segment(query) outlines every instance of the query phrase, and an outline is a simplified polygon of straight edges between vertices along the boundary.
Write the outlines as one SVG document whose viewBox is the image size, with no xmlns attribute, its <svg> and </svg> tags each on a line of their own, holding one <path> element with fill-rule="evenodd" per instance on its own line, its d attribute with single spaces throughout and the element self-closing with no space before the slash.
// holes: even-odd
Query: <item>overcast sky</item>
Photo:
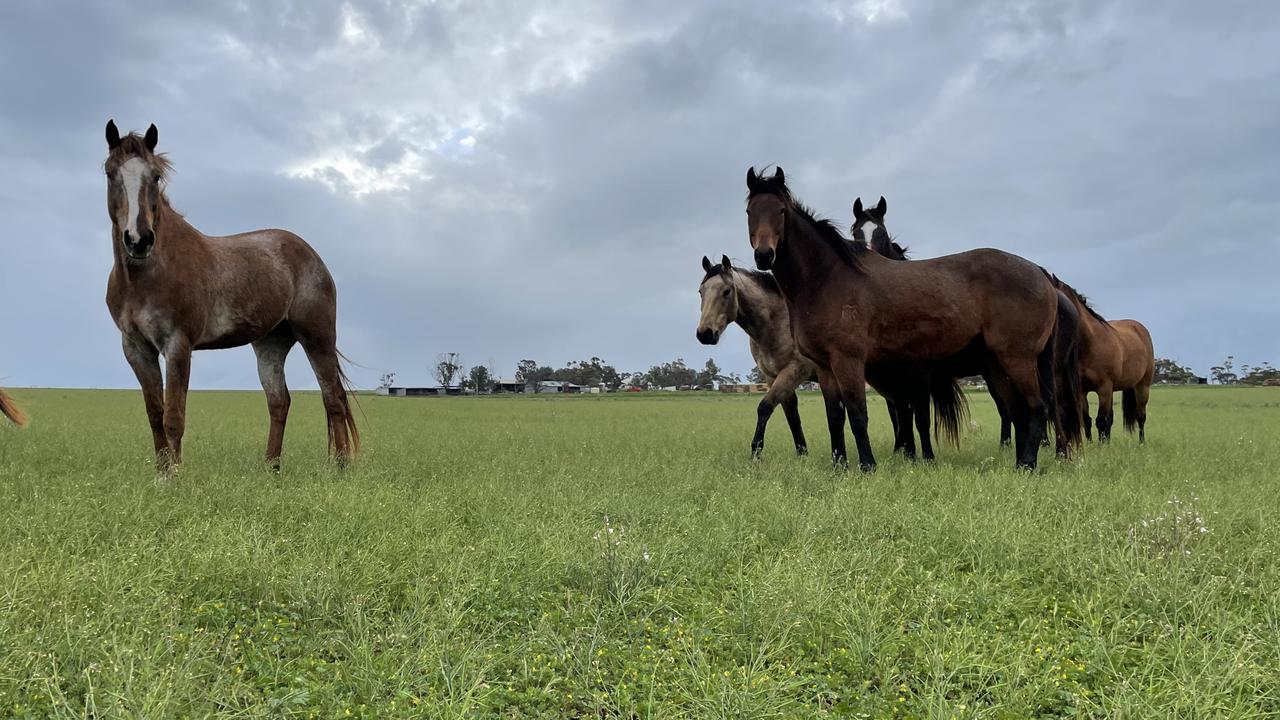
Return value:
<svg viewBox="0 0 1280 720">
<path fill-rule="evenodd" d="M 854 197 L 889 199 L 888 227 L 921 258 L 992 245 L 1045 265 L 1089 295 L 1107 318 L 1139 318 L 1151 329 L 1158 353 L 1205 370 L 1230 352 L 1244 362 L 1280 361 L 1280 3 L 927 2 L 912 0 L 833 2 L 282 2 L 66 2 L 7 0 L 0 4 L 0 248 L 0 380 L 11 386 L 136 387 L 103 299 L 112 260 L 103 175 L 105 120 L 140 131 L 153 121 L 175 167 L 167 193 L 194 226 L 211 235 L 282 226 L 303 235 L 324 257 L 339 287 L 339 347 L 356 362 L 355 383 L 370 388 L 385 369 L 412 383 L 431 383 L 428 367 L 440 351 L 458 351 L 467 365 L 493 360 L 503 376 L 523 357 L 554 365 L 596 354 L 625 371 L 680 357 L 745 372 L 752 364 L 740 329 L 708 349 L 695 341 L 702 254 L 750 259 L 743 205 L 747 166 L 781 163 L 800 199 L 847 227 Z M 197 353 L 191 385 L 208 388 L 258 387 L 251 350 Z M 288 370 L 294 387 L 315 387 L 302 352 L 295 351 Z"/>
</svg>

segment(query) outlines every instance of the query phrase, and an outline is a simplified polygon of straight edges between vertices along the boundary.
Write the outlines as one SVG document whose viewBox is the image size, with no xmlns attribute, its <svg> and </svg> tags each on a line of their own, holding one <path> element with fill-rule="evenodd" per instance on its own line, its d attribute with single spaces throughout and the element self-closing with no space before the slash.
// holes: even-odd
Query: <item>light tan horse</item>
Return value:
<svg viewBox="0 0 1280 720">
<path fill-rule="evenodd" d="M 341 465 L 358 452 L 359 437 L 350 407 L 336 343 L 336 290 L 332 277 L 317 253 L 304 240 L 286 230 L 270 229 L 223 237 L 205 236 L 171 207 L 163 189 L 170 161 L 154 152 L 159 138 L 154 124 L 143 137 L 132 133 L 122 138 L 113 121 L 105 127 L 109 154 L 105 164 L 108 212 L 112 223 L 113 266 L 105 299 L 113 319 L 121 331 L 124 353 L 142 388 L 159 470 L 166 471 L 180 464 L 192 351 L 252 345 L 257 357 L 259 378 L 267 398 L 270 423 L 265 459 L 277 470 L 290 399 L 284 373 L 285 357 L 296 342 L 303 346 L 320 386 L 327 417 L 330 450 Z M 162 355 L 167 369 L 162 378 L 159 359 Z"/>
<path fill-rule="evenodd" d="M 27 422 L 27 418 L 21 409 L 3 389 L 0 389 L 0 413 L 12 422 L 20 427 L 25 426 Z"/>
<path fill-rule="evenodd" d="M 1092 439 L 1088 414 L 1088 391 L 1098 394 L 1096 424 L 1100 443 L 1109 441 L 1114 420 L 1114 391 L 1122 391 L 1122 410 L 1125 429 L 1131 433 L 1137 428 L 1140 443 L 1145 442 L 1145 426 L 1150 389 L 1154 376 L 1154 347 L 1149 331 L 1138 321 L 1129 319 L 1108 321 L 1092 308 L 1085 297 L 1065 282 L 1053 275 L 1053 282 L 1076 306 L 1081 318 L 1081 339 L 1080 362 L 1083 396 L 1084 427 L 1086 436 Z"/>
</svg>

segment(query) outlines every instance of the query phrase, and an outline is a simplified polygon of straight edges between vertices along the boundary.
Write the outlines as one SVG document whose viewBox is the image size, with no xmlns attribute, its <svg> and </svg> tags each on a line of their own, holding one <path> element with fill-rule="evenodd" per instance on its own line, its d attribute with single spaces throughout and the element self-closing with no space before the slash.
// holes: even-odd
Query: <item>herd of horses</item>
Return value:
<svg viewBox="0 0 1280 720">
<path fill-rule="evenodd" d="M 776 406 L 782 404 L 799 454 L 808 452 L 797 408 L 796 390 L 801 383 L 816 380 L 822 390 L 834 463 L 847 464 L 844 422 L 851 424 L 861 469 L 872 470 L 876 462 L 868 439 L 866 393 L 868 384 L 886 398 L 897 451 L 915 459 L 917 432 L 923 458 L 934 458 L 930 435 L 930 402 L 934 407 L 936 433 L 956 441 L 968 405 L 958 379 L 982 375 L 1001 418 L 1001 444 L 1014 440 L 1017 467 L 1034 468 L 1050 422 L 1054 426 L 1057 454 L 1068 457 L 1092 432 L 1086 393 L 1098 393 L 1096 424 L 1099 441 L 1109 440 L 1113 422 L 1113 392 L 1122 391 L 1124 426 L 1145 441 L 1146 406 L 1154 373 L 1154 350 L 1148 330 L 1135 320 L 1105 321 L 1081 294 L 1047 270 L 1016 255 L 993 249 L 980 249 L 924 260 L 911 260 L 887 232 L 885 198 L 869 209 L 856 199 L 850 239 L 832 221 L 818 217 L 793 196 L 780 167 L 768 178 L 748 169 L 748 236 L 758 271 L 735 267 L 726 255 L 716 264 L 704 255 L 698 340 L 714 345 L 730 322 L 739 324 L 750 338 L 750 349 L 770 388 L 757 407 L 757 424 L 750 448 L 755 456 L 762 452 L 765 428 Z"/>
<path fill-rule="evenodd" d="M 968 406 L 958 378 L 982 375 L 1002 419 L 1002 444 L 1015 440 L 1018 467 L 1034 468 L 1052 422 L 1060 454 L 1069 456 L 1090 430 L 1085 393 L 1098 392 L 1097 430 L 1100 441 L 1111 436 L 1113 391 L 1122 391 L 1124 423 L 1144 440 L 1147 398 L 1155 367 L 1149 332 L 1136 320 L 1106 321 L 1075 290 L 1044 269 L 1020 257 L 994 249 L 981 249 L 925 260 L 911 260 L 886 230 L 886 200 L 869 209 L 856 200 L 851 239 L 795 199 L 780 167 L 768 178 L 748 170 L 747 221 L 757 271 L 735 267 L 726 256 L 717 264 L 703 257 L 702 311 L 697 338 L 712 345 L 734 321 L 748 333 L 752 353 L 770 388 L 759 405 L 751 453 L 761 454 L 767 422 L 781 404 L 799 453 L 808 452 L 795 395 L 802 382 L 818 381 L 824 400 L 834 462 L 846 466 L 845 419 L 851 424 L 860 466 L 868 471 L 876 465 L 867 433 L 866 386 L 871 385 L 887 399 L 896 450 L 914 459 L 917 433 L 923 458 L 935 457 L 930 439 L 930 403 L 938 435 L 956 441 Z M 296 343 L 301 345 L 319 382 L 326 414 L 330 452 L 341 466 L 354 457 L 361 445 L 336 344 L 336 287 L 319 255 L 297 235 L 277 228 L 215 238 L 201 233 L 172 208 L 163 188 L 172 163 L 157 151 L 158 129 L 124 135 L 108 121 L 105 169 L 113 258 L 105 303 L 121 333 L 123 353 L 142 389 L 159 471 L 170 472 L 181 462 L 191 355 L 196 350 L 253 345 L 270 419 L 265 459 L 278 471 L 290 397 L 284 374 L 285 358 Z M 0 390 L 0 412 L 17 424 L 26 422 L 21 410 Z"/>
</svg>

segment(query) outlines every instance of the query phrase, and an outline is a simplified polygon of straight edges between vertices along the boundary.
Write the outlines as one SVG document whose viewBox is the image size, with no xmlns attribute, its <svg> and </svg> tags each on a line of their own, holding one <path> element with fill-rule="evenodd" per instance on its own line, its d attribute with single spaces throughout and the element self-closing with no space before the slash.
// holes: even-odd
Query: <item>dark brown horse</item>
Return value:
<svg viewBox="0 0 1280 720">
<path fill-rule="evenodd" d="M 1113 405 L 1114 391 L 1121 391 L 1124 426 L 1127 432 L 1138 430 L 1140 444 L 1145 441 L 1145 426 L 1150 388 L 1154 375 L 1154 350 L 1150 334 L 1143 324 L 1135 320 L 1106 321 L 1088 302 L 1086 297 L 1052 274 L 1051 279 L 1059 290 L 1073 301 L 1082 319 L 1080 360 L 1083 396 L 1081 401 L 1086 435 L 1091 439 L 1087 393 L 1096 392 L 1099 400 L 1096 420 L 1099 442 L 1108 442 L 1114 420 Z"/>
<path fill-rule="evenodd" d="M 799 384 L 817 379 L 815 367 L 798 352 L 792 333 L 788 309 L 775 280 L 770 274 L 735 267 L 726 255 L 717 265 L 704 256 L 702 260 L 703 277 L 699 287 L 702 309 L 696 336 L 703 344 L 716 345 L 729 324 L 736 323 L 748 334 L 750 352 L 770 387 L 757 407 L 757 422 L 751 445 L 752 456 L 759 457 L 763 449 L 766 428 L 775 408 L 782 404 L 798 454 L 807 454 L 807 447 L 798 411 L 796 391 Z M 895 433 L 895 452 L 900 451 L 909 459 L 916 459 L 916 449 L 911 425 L 912 407 L 924 407 L 920 429 L 922 456 L 927 460 L 934 457 L 928 430 L 929 415 L 928 404 L 931 398 L 937 410 L 938 432 L 954 439 L 958 436 L 958 424 L 967 407 L 965 398 L 957 382 L 943 382 L 934 388 L 923 373 L 893 366 L 868 368 L 867 381 L 885 398 Z"/>
<path fill-rule="evenodd" d="M 1019 467 L 1034 468 L 1050 416 L 1063 419 L 1058 400 L 1054 351 L 1059 312 L 1058 294 L 1036 265 L 1016 256 L 988 248 L 927 260 L 896 263 L 869 250 L 865 244 L 848 242 L 830 221 L 819 219 L 792 197 L 780 168 L 769 178 L 757 176 L 753 168 L 747 172 L 749 237 L 759 269 L 773 271 L 789 307 L 793 333 L 801 353 L 815 364 L 826 404 L 834 461 L 846 462 L 843 427 L 845 411 L 853 428 L 861 466 L 868 471 L 875 463 L 868 438 L 865 390 L 867 367 L 882 364 L 928 364 L 977 355 L 997 385 L 997 390 L 1013 413 Z M 1079 424 L 1065 425 L 1070 447 L 1078 442 Z M 1078 418 L 1078 406 L 1069 408 Z"/>
<path fill-rule="evenodd" d="M 4 390 L 0 387 L 0 413 L 6 418 L 19 427 L 25 426 L 27 421 L 26 416 L 21 409 Z"/>
<path fill-rule="evenodd" d="M 121 331 L 124 353 L 141 386 L 152 432 L 158 468 L 168 471 L 180 464 L 192 351 L 252 345 L 257 357 L 259 377 L 267 398 L 270 422 L 266 459 L 277 470 L 290 398 L 284 375 L 285 357 L 296 342 L 303 346 L 320 385 L 327 417 L 330 450 L 341 465 L 358 452 L 359 440 L 336 347 L 336 290 L 332 277 L 316 252 L 299 237 L 285 230 L 263 230 L 223 237 L 205 236 L 171 207 L 163 189 L 170 161 L 155 152 L 159 133 L 153 124 L 143 137 L 132 133 L 122 138 L 111 120 L 105 128 L 109 153 L 105 165 L 108 213 L 111 220 L 114 264 L 109 280 L 106 301 L 113 319 Z M 159 360 L 162 355 L 167 369 L 162 377 Z"/>
<path fill-rule="evenodd" d="M 886 227 L 887 202 L 882 195 L 876 207 L 864 208 L 860 198 L 856 198 L 853 207 L 854 221 L 850 229 L 850 235 L 855 241 L 864 243 L 878 254 L 889 259 L 903 261 L 908 259 L 906 248 L 893 240 Z M 954 358 L 943 366 L 936 366 L 929 370 L 930 382 L 939 384 L 948 371 L 965 375 L 982 375 L 1001 419 L 1000 444 L 1005 447 L 1011 443 L 1012 417 L 982 365 L 973 363 L 978 357 L 971 355 L 966 363 L 962 358 Z M 1073 362 L 1070 355 L 1079 353 L 1079 316 L 1070 300 L 1059 291 L 1059 317 L 1055 347 L 1057 358 L 1055 365 L 1058 370 Z M 918 404 L 907 411 L 916 413 L 918 424 L 928 425 L 928 407 Z M 1073 392 L 1077 384 L 1074 377 L 1059 377 L 1059 392 Z M 1069 454 L 1069 440 L 1055 425 L 1059 453 Z M 939 418 L 938 427 L 954 433 L 959 424 L 957 418 Z M 1041 445 L 1048 445 L 1046 436 Z M 937 406 L 941 412 L 945 406 Z"/>
</svg>

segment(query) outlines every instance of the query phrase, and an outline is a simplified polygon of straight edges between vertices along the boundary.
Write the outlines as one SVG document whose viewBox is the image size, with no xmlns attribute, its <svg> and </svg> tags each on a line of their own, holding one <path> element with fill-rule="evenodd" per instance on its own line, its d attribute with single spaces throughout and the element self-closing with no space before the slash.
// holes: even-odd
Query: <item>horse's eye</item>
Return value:
<svg viewBox="0 0 1280 720">
<path fill-rule="evenodd" d="M 725 289 L 722 293 L 722 296 L 727 297 L 731 294 L 729 289 Z"/>
</svg>

